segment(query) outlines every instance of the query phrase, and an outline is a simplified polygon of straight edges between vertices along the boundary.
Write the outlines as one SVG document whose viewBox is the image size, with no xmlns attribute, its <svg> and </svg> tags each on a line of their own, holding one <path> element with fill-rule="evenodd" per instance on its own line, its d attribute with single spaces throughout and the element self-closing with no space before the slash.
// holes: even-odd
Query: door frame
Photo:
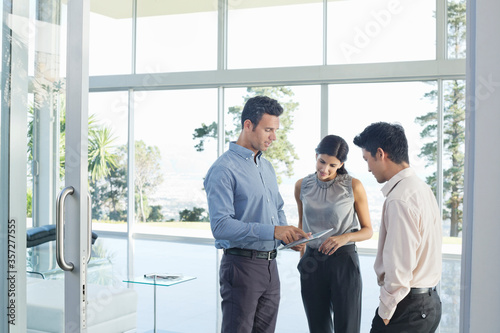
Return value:
<svg viewBox="0 0 500 333">
<path fill-rule="evenodd" d="M 13 243 L 11 247 L 5 246 L 0 247 L 0 295 L 8 295 L 0 299 L 0 332 L 27 332 L 26 303 L 26 216 L 27 160 L 26 151 L 28 96 L 29 77 L 28 72 L 29 4 L 30 0 L 12 0 L 3 2 L 2 13 L 2 55 L 0 129 L 0 209 L 0 243 L 5 244 Z M 88 69 L 88 51 L 90 0 L 69 0 L 67 6 L 67 16 L 66 123 L 66 136 L 65 185 L 74 187 L 74 193 L 66 201 L 65 258 L 74 265 L 74 269 L 64 273 L 64 284 L 65 332 L 86 332 L 86 280 L 89 242 L 87 201 L 88 185 L 87 165 L 88 145 L 88 94 L 89 90 Z"/>
<path fill-rule="evenodd" d="M 66 332 L 86 332 L 86 286 L 87 264 L 90 253 L 87 253 L 88 243 L 88 204 L 87 200 L 88 188 L 88 105 L 89 83 L 89 55 L 88 57 L 90 0 L 69 0 L 67 8 L 67 20 L 68 24 L 67 37 L 66 107 L 66 136 L 65 173 L 65 187 L 72 186 L 74 190 L 74 194 L 68 197 L 66 206 L 65 249 L 67 261 L 74 264 L 74 270 L 65 272 L 65 326 Z"/>
</svg>

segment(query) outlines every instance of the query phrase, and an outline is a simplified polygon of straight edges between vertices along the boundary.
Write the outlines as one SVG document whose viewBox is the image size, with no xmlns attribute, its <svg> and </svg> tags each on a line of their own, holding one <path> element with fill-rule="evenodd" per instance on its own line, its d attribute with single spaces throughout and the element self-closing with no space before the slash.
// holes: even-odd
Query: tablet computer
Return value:
<svg viewBox="0 0 500 333">
<path fill-rule="evenodd" d="M 287 249 L 295 246 L 298 245 L 317 239 L 332 231 L 334 229 L 332 228 L 325 230 L 313 234 L 308 238 L 303 238 L 285 245 L 279 249 Z"/>
</svg>

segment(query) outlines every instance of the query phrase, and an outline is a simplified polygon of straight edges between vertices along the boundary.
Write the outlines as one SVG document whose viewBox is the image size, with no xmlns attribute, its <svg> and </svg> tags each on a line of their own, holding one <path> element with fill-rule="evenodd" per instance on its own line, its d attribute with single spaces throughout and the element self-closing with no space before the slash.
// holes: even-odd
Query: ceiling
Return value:
<svg viewBox="0 0 500 333">
<path fill-rule="evenodd" d="M 217 10 L 217 0 L 137 0 L 138 5 L 137 8 L 139 18 L 140 17 L 179 14 L 215 11 Z M 90 0 L 91 12 L 97 13 L 106 16 L 117 19 L 130 18 L 132 15 L 133 0 Z M 271 6 L 276 6 L 311 3 L 321 3 L 323 0 L 228 0 L 228 5 L 229 9 L 238 9 L 255 8 Z M 63 0 L 64 4 L 69 0 Z"/>
</svg>

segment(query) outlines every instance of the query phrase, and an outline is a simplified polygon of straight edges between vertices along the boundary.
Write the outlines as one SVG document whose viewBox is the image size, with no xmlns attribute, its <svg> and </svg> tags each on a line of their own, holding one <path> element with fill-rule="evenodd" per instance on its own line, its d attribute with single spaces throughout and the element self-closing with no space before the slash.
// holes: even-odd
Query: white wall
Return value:
<svg viewBox="0 0 500 333">
<path fill-rule="evenodd" d="M 465 206 L 464 215 L 467 225 L 464 231 L 464 250 L 462 272 L 463 278 L 462 321 L 461 332 L 500 332 L 500 321 L 498 317 L 500 312 L 500 171 L 500 155 L 498 146 L 500 141 L 500 21 L 497 16 L 500 11 L 500 2 L 496 0 L 468 0 L 468 44 L 467 67 L 468 101 L 468 120 L 467 140 Z"/>
</svg>

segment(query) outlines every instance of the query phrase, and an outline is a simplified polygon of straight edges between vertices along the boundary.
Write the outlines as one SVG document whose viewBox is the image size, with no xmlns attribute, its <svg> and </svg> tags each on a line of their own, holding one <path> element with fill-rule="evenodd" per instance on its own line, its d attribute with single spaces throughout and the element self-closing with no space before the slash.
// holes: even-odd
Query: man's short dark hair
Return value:
<svg viewBox="0 0 500 333">
<path fill-rule="evenodd" d="M 279 116 L 283 113 L 283 109 L 277 100 L 270 98 L 266 96 L 256 96 L 249 99 L 246 103 L 243 109 L 241 117 L 241 122 L 242 128 L 245 120 L 249 119 L 252 123 L 254 127 L 258 125 L 264 113 L 275 116 Z"/>
<path fill-rule="evenodd" d="M 391 124 L 384 122 L 378 122 L 372 124 L 365 128 L 363 132 L 356 136 L 353 141 L 355 145 L 371 153 L 374 158 L 378 148 L 383 149 L 389 156 L 390 160 L 397 164 L 401 164 L 403 162 L 409 163 L 408 148 L 408 144 L 403 127 L 398 124 Z"/>
</svg>

